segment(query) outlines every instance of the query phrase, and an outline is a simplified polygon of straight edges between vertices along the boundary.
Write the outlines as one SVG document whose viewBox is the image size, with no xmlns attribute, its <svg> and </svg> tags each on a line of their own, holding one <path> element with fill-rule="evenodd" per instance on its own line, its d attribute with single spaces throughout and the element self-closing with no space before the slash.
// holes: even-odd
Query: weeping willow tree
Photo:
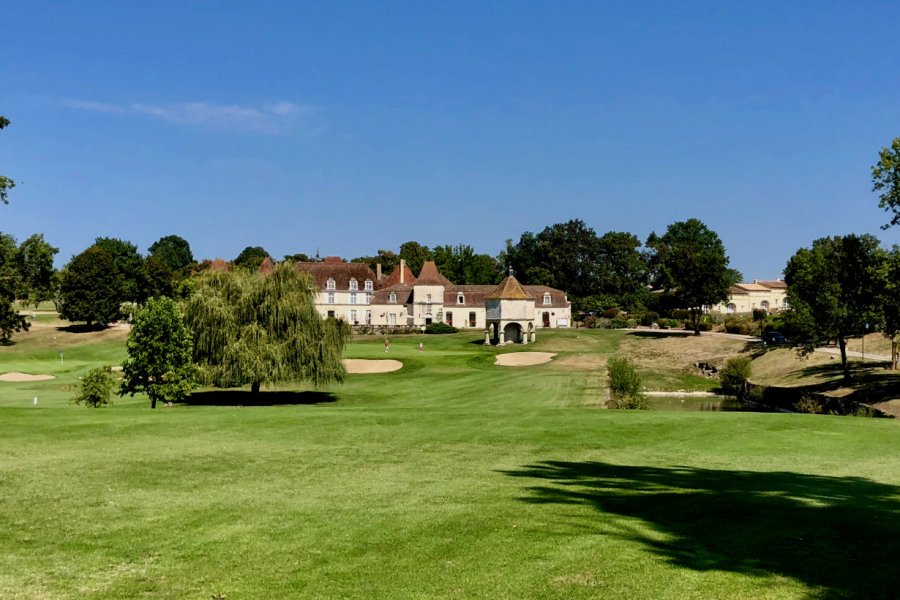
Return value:
<svg viewBox="0 0 900 600">
<path fill-rule="evenodd" d="M 311 382 L 316 388 L 335 381 L 342 382 L 345 373 L 341 360 L 343 348 L 349 336 L 349 328 L 344 322 L 331 319 L 323 320 L 314 307 L 315 293 L 312 281 L 288 261 L 276 266 L 270 274 L 250 273 L 244 270 L 207 272 L 186 304 L 186 321 L 193 334 L 194 363 L 198 366 L 201 382 L 218 387 L 236 387 L 250 384 L 253 394 L 258 393 L 262 384 Z"/>
</svg>

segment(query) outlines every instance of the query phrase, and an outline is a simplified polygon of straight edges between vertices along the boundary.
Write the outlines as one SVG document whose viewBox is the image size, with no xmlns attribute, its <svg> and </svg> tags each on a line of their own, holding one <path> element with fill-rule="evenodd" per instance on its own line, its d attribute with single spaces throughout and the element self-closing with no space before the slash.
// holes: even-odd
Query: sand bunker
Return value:
<svg viewBox="0 0 900 600">
<path fill-rule="evenodd" d="M 503 366 L 530 366 L 549 362 L 557 354 L 546 352 L 517 352 L 498 355 L 495 364 Z"/>
<path fill-rule="evenodd" d="M 22 382 L 43 381 L 55 379 L 54 375 L 41 374 L 35 375 L 17 372 L 11 372 L 0 375 L 0 381 L 11 382 Z"/>
<path fill-rule="evenodd" d="M 384 373 L 399 370 L 403 365 L 401 361 L 387 359 L 381 360 L 359 359 L 344 359 L 342 361 L 347 372 L 351 374 L 361 374 Z"/>
</svg>

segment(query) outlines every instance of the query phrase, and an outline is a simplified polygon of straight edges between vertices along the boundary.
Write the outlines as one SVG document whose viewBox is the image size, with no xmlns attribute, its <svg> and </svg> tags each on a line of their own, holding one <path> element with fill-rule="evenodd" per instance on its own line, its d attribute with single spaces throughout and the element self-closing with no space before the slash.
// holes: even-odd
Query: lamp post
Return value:
<svg viewBox="0 0 900 600">
<path fill-rule="evenodd" d="M 862 354 L 861 362 L 864 363 L 865 359 L 865 339 L 869 325 L 867 321 L 864 326 L 864 334 L 862 339 L 862 343 L 861 356 Z"/>
</svg>

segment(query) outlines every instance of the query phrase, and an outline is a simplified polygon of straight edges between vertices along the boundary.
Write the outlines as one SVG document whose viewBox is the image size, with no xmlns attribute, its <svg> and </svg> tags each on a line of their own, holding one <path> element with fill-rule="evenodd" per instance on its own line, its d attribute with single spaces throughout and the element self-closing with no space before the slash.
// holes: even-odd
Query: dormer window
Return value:
<svg viewBox="0 0 900 600">
<path fill-rule="evenodd" d="M 334 290 L 335 288 L 335 282 L 333 278 L 329 278 L 326 283 L 326 289 L 329 290 Z"/>
<path fill-rule="evenodd" d="M 389 303 L 396 303 L 397 301 L 397 297 L 396 293 L 392 292 L 389 295 Z"/>
<path fill-rule="evenodd" d="M 543 298 L 543 305 L 547 305 L 551 304 L 551 295 L 548 293 L 544 293 Z"/>
<path fill-rule="evenodd" d="M 457 298 L 457 303 L 460 304 L 460 305 L 465 304 L 465 299 L 464 294 L 460 293 Z"/>
<path fill-rule="evenodd" d="M 372 291 L 373 289 L 373 283 L 372 281 L 367 279 L 364 284 L 365 288 L 363 288 L 367 291 Z"/>
<path fill-rule="evenodd" d="M 349 290 L 354 291 L 358 290 L 358 283 L 356 279 L 352 278 L 349 283 Z"/>
</svg>

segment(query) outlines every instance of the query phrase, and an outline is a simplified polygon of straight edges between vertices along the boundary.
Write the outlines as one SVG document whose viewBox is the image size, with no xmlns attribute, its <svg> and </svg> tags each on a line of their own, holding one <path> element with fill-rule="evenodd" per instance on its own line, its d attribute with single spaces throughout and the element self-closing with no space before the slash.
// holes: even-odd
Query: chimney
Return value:
<svg viewBox="0 0 900 600">
<path fill-rule="evenodd" d="M 382 278 L 382 267 L 381 263 L 377 263 L 376 266 L 376 281 L 380 281 Z"/>
<path fill-rule="evenodd" d="M 400 283 L 403 284 L 404 282 L 405 260 L 401 258 L 399 267 L 400 269 Z"/>
</svg>

